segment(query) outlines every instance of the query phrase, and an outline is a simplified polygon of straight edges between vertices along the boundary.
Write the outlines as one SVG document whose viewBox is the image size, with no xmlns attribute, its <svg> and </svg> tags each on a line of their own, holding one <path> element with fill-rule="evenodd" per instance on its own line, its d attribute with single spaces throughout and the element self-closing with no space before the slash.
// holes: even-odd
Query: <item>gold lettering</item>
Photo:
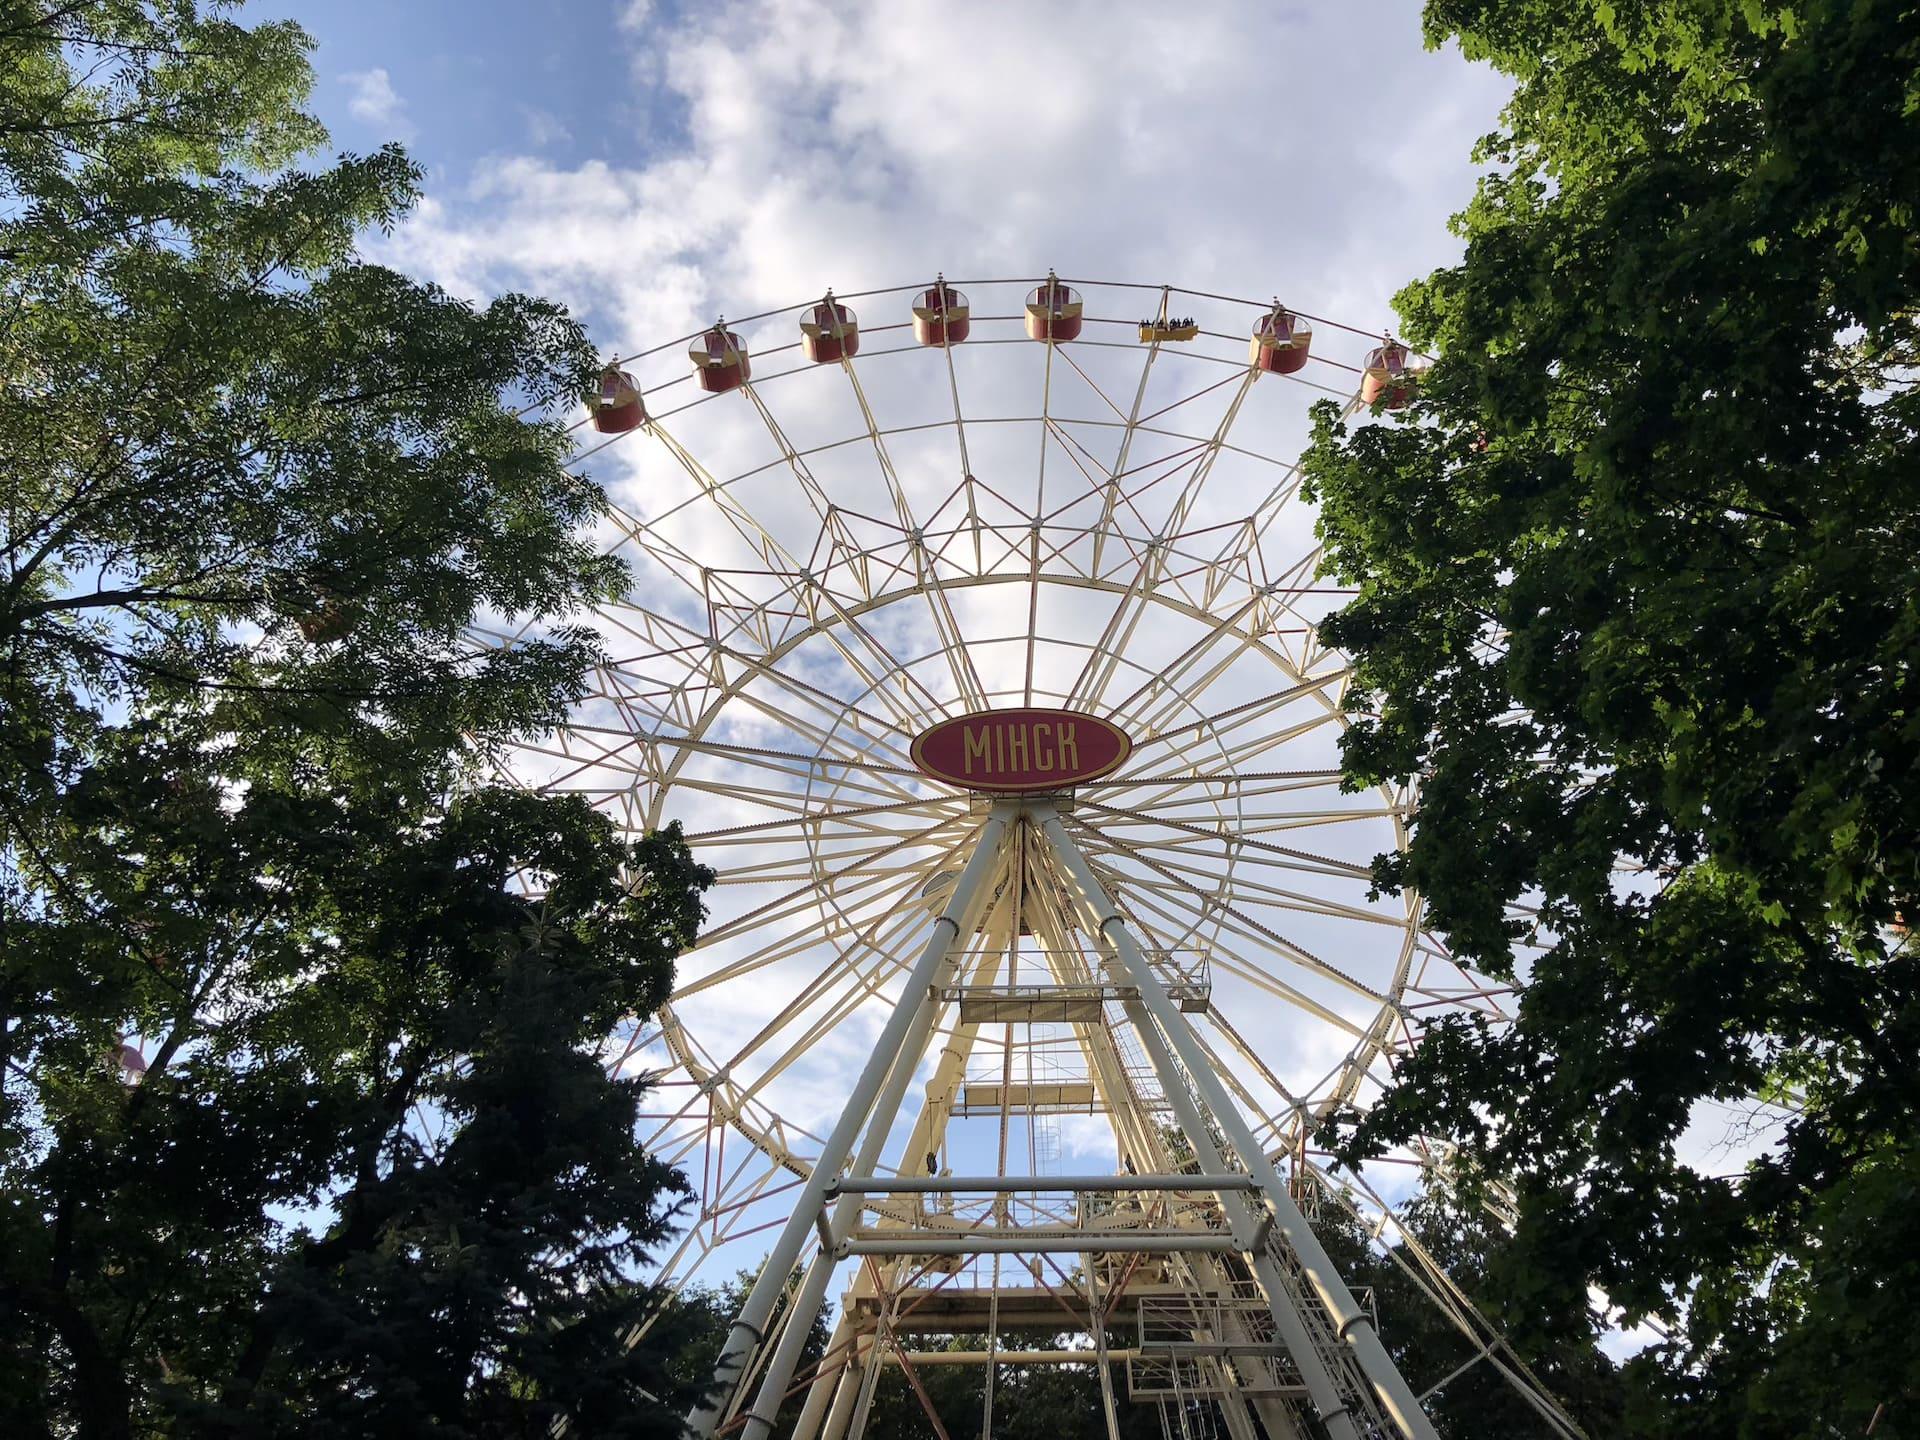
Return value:
<svg viewBox="0 0 1920 1440">
<path fill-rule="evenodd" d="M 964 773 L 970 775 L 974 772 L 974 762 L 977 756 L 981 761 L 983 770 L 990 768 L 990 728 L 984 725 L 977 727 L 963 727 L 964 759 Z"/>
<path fill-rule="evenodd" d="M 1048 722 L 1037 722 L 1032 726 L 1033 746 L 1033 762 L 1035 770 L 1042 772 L 1051 771 L 1054 767 L 1054 753 L 1051 743 L 1052 725 Z"/>
<path fill-rule="evenodd" d="M 1011 733 L 1008 743 L 1008 757 L 1011 768 L 1017 772 L 1028 769 L 1028 739 L 1025 725 L 1010 726 Z"/>
<path fill-rule="evenodd" d="M 995 724 L 993 728 L 995 747 L 995 773 L 1004 773 L 1005 767 L 1005 733 L 1004 726 Z"/>
<path fill-rule="evenodd" d="M 1062 721 L 1059 725 L 1057 745 L 1059 760 L 1061 768 L 1070 771 L 1078 770 L 1080 763 L 1077 750 L 1077 742 L 1074 722 Z"/>
</svg>

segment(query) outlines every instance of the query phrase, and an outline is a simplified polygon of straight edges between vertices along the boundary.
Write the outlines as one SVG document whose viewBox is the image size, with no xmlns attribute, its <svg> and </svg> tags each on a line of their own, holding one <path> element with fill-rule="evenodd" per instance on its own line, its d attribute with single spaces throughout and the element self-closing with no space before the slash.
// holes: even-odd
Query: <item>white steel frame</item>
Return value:
<svg viewBox="0 0 1920 1440">
<path fill-rule="evenodd" d="M 1309 1136 L 1325 1115 L 1375 1094 L 1426 1014 L 1464 1010 L 1503 1020 L 1507 990 L 1461 966 L 1422 921 L 1418 896 L 1371 897 L 1371 856 L 1404 845 L 1417 786 L 1344 794 L 1333 752 L 1350 671 L 1316 626 L 1343 598 L 1315 578 L 1320 556 L 1281 445 L 1298 442 L 1305 402 L 1331 395 L 1356 412 L 1357 359 L 1375 336 L 1317 318 L 1314 361 L 1300 376 L 1262 375 L 1247 361 L 1247 333 L 1270 304 L 1165 287 L 1084 282 L 1086 329 L 1073 343 L 1035 345 L 1020 329 L 1023 281 L 949 281 L 973 296 L 973 336 L 929 351 L 906 333 L 912 287 L 834 297 L 861 312 L 861 355 L 820 367 L 795 355 L 794 307 L 743 320 L 757 375 L 735 395 L 693 395 L 681 338 L 620 362 L 640 377 L 649 416 L 638 431 L 583 449 L 614 495 L 604 543 L 634 565 L 632 590 L 592 614 L 607 651 L 588 699 L 555 734 L 491 757 L 513 783 L 576 791 L 634 833 L 681 818 L 698 855 L 720 873 L 713 915 L 658 1016 L 611 1037 L 608 1065 L 653 1079 L 649 1146 L 697 1180 L 697 1213 L 662 1266 L 670 1289 L 759 1256 L 755 1234 L 779 1232 L 723 1353 L 724 1385 L 694 1432 L 768 1435 L 811 1323 L 843 1263 L 853 1278 L 827 1358 L 809 1370 L 796 1438 L 858 1434 L 883 1362 L 918 1384 L 902 1329 L 943 1285 L 987 1316 L 988 1420 L 1002 1313 L 1038 1294 L 1085 1320 L 1092 1353 L 1111 1358 L 1104 1324 L 1156 1264 L 1175 1291 L 1219 1300 L 1251 1273 L 1264 1317 L 1214 1347 L 1282 1351 L 1299 1396 L 1234 1398 L 1231 1358 L 1207 1357 L 1220 1419 L 1235 1440 L 1296 1435 L 1310 1410 L 1337 1436 L 1432 1435 L 1419 1404 L 1331 1265 L 1296 1197 L 1356 1208 L 1428 1295 L 1559 1435 L 1580 1432 L 1400 1224 L 1382 1183 L 1445 1157 L 1419 1146 L 1372 1175 L 1326 1177 Z M 1018 704 L 1061 705 L 1111 718 L 1137 742 L 1122 771 L 1064 796 L 987 802 L 924 779 L 906 756 L 913 735 L 950 714 Z M 1053 1177 L 1037 1153 L 1065 1074 L 1113 1132 L 1115 1175 Z M 969 1022 L 957 996 L 1018 988 L 1103 997 L 1100 1023 Z M 918 1173 L 983 1106 L 961 1102 L 972 1075 L 998 1079 L 993 1173 L 964 1181 Z M 851 1032 L 868 1048 L 836 1114 L 798 1102 Z M 1175 954 L 1210 965 L 1214 1001 L 1188 1014 L 1161 983 Z M 1195 343 L 1136 342 L 1140 311 L 1203 315 Z M 1131 1228 L 1092 1229 L 1072 1216 L 1099 1187 L 1146 1219 Z M 478 645 L 511 648 L 529 632 L 505 623 L 475 629 Z M 927 1092 L 903 1133 L 901 1104 L 917 1077 Z M 1313 1043 L 1272 1044 L 1276 1014 Z M 1174 1134 L 1203 1173 L 1175 1175 Z M 1081 1256 L 1081 1282 L 1050 1261 Z"/>
</svg>

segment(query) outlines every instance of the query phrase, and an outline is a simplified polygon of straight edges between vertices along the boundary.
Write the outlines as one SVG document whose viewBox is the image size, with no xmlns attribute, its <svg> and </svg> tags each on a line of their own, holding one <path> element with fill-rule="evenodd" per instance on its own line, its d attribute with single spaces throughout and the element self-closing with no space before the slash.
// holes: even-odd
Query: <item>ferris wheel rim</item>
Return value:
<svg viewBox="0 0 1920 1440">
<path fill-rule="evenodd" d="M 1272 310 L 1278 299 L 1263 301 L 1158 282 L 1110 280 L 1064 275 L 1058 277 L 1060 283 L 1107 290 L 1130 290 L 1182 296 L 1259 310 Z M 957 289 L 968 286 L 986 287 L 1025 286 L 1040 277 L 1030 275 L 989 278 L 948 277 L 941 273 L 931 283 L 925 279 L 846 293 L 828 287 L 823 293 L 839 303 L 912 293 L 927 289 L 930 284 L 942 284 Z M 649 347 L 613 357 L 613 363 L 631 362 L 682 348 L 706 332 L 702 328 Z M 801 312 L 821 302 L 820 294 L 798 302 L 734 318 L 727 324 L 746 325 Z M 1291 312 L 1317 325 L 1324 325 L 1370 339 L 1385 333 L 1382 329 L 1360 327 L 1302 310 Z M 1435 358 L 1414 350 L 1421 359 Z"/>
<path fill-rule="evenodd" d="M 1290 501 L 1298 484 L 1298 464 L 1266 449 L 1230 442 L 1224 423 L 1212 434 L 1196 434 L 1184 421 L 1154 423 L 1158 417 L 1195 398 L 1190 396 L 1143 417 L 1137 395 L 1132 413 L 1125 412 L 1072 358 L 1072 352 L 1144 352 L 1146 357 L 1139 384 L 1145 393 L 1146 373 L 1163 354 L 1183 364 L 1201 364 L 1217 368 L 1221 377 L 1196 392 L 1202 395 L 1241 379 L 1238 396 L 1244 399 L 1256 377 L 1247 362 L 1160 345 L 1123 345 L 1091 337 L 1067 343 L 1047 343 L 1041 414 L 968 414 L 954 383 L 952 414 L 911 425 L 880 425 L 869 408 L 859 378 L 894 357 L 926 348 L 916 344 L 861 352 L 857 362 L 849 355 L 836 366 L 803 364 L 740 380 L 738 388 L 755 403 L 779 444 L 781 452 L 754 466 L 707 477 L 712 485 L 680 502 L 680 510 L 718 504 L 718 497 L 746 490 L 751 481 L 793 468 L 796 479 L 803 479 L 802 468 L 825 462 L 830 452 L 873 444 L 886 468 L 885 444 L 921 432 L 954 433 L 960 447 L 964 485 L 976 484 L 972 468 L 966 461 L 969 428 L 977 435 L 990 426 L 1082 427 L 1121 435 L 1123 458 L 1137 436 L 1199 447 L 1210 456 L 1229 456 L 1259 465 L 1276 476 L 1267 504 L 1276 509 Z M 820 636 L 896 605 L 920 603 L 929 592 L 944 595 L 1004 586 L 1071 587 L 1117 597 L 1122 605 L 1135 598 L 1144 609 L 1166 609 L 1203 628 L 1218 616 L 1173 588 L 1138 597 L 1132 584 L 1109 573 L 1070 574 L 1055 569 L 1039 576 L 1015 572 L 941 573 L 935 566 L 930 576 L 908 581 L 904 565 L 894 566 L 900 580 L 860 596 L 840 595 L 834 603 L 842 608 L 780 635 L 778 643 L 758 650 L 747 647 L 745 626 L 733 629 L 724 643 L 715 635 L 712 648 L 741 663 L 725 668 L 722 684 L 708 687 L 697 717 L 678 734 L 645 736 L 636 730 L 630 740 L 646 740 L 666 748 L 684 740 L 704 740 L 725 725 L 730 708 L 755 681 Z M 654 1033 L 679 1070 L 717 1105 L 726 1105 L 730 1112 L 724 1123 L 770 1160 L 775 1168 L 801 1177 L 811 1173 L 812 1162 L 794 1145 L 792 1135 L 816 1139 L 775 1109 L 767 1108 L 758 1084 L 743 1091 L 730 1072 L 730 1062 L 707 1055 L 681 1011 L 682 988 L 677 987 L 673 998 L 655 1018 Z M 816 370 L 842 367 L 851 379 L 867 421 L 867 429 L 815 444 L 794 447 L 758 399 L 759 391 Z M 1403 921 L 1387 921 L 1402 937 L 1385 994 L 1375 995 L 1371 1013 L 1357 1029 L 1347 1026 L 1356 1042 L 1336 1066 L 1330 1091 L 1323 1080 L 1312 1087 L 1314 1093 L 1326 1092 L 1328 1098 L 1315 1102 L 1318 1111 L 1338 1102 L 1366 1080 L 1368 1069 L 1389 1046 L 1388 1031 L 1406 1013 L 1397 1006 L 1419 946 L 1421 923 L 1414 903 Z M 1343 726 L 1337 700 L 1327 692 L 1345 677 L 1344 658 L 1324 649 L 1313 651 L 1303 645 L 1300 656 L 1260 635 L 1247 647 L 1251 662 L 1268 667 L 1298 686 L 1314 682 L 1304 697 Z M 698 753 L 689 745 L 679 745 L 674 756 L 655 772 L 643 819 L 650 826 L 658 826 Z M 1053 411 L 1055 358 L 1077 371 L 1112 412 L 1112 416 Z M 1091 289 L 1186 296 L 1214 300 L 1261 316 L 1270 311 L 1269 303 L 1164 285 L 1090 280 L 1077 282 Z M 1166 536 L 1135 533 L 1110 504 L 1102 516 L 1103 537 L 1116 546 L 1175 544 L 1206 532 L 1187 529 Z M 935 347 L 944 353 L 948 378 L 952 381 L 956 354 L 1010 354 L 1033 341 L 976 334 L 962 345 L 951 341 Z M 1391 829 L 1393 848 L 1403 848 L 1406 837 L 1405 807 L 1412 793 L 1383 785 L 1374 788 L 1385 806 L 1380 813 Z M 1294 561 L 1289 573 L 1298 583 L 1247 587 L 1294 607 L 1285 599 L 1316 591 L 1301 579 L 1318 557 L 1315 551 Z M 707 415 L 706 402 L 721 399 L 721 393 L 701 393 L 684 404 L 647 417 L 646 427 L 611 436 L 604 445 L 651 431 L 657 422 L 697 410 Z M 611 507 L 628 539 L 653 532 L 675 518 L 674 509 L 644 520 L 617 502 Z M 848 293 L 832 292 L 836 303 L 908 294 L 922 287 L 910 284 Z M 1274 1113 L 1256 1105 L 1249 1113 L 1262 1120 L 1277 1141 L 1281 1120 L 1305 1114 L 1297 1104 Z M 804 311 L 818 300 L 811 299 L 730 322 L 740 327 Z M 909 543 L 904 528 L 883 543 L 874 542 L 858 552 L 863 558 L 895 552 Z M 796 585 L 816 583 L 803 568 L 784 572 L 771 563 L 753 571 Z M 937 802 L 952 808 L 956 796 L 903 799 L 894 809 L 929 813 Z M 626 357 L 635 362 L 662 355 L 703 334 L 697 331 Z M 1076 532 L 1086 530 L 1085 522 L 1034 520 L 1032 531 Z M 1245 808 L 1240 789 L 1251 778 L 1236 773 L 1221 778 L 1223 793 L 1232 792 L 1233 803 Z M 1116 795 L 1131 781 L 1151 782 L 1161 778 L 1133 772 L 1102 781 Z M 1307 315 L 1313 322 L 1372 340 L 1379 332 Z M 1076 498 L 1072 469 L 1067 469 L 1067 500 L 1058 503 L 1054 515 L 1064 516 L 1088 491 Z M 857 764 L 816 755 L 821 775 L 834 768 L 842 779 Z M 1026 285 L 1032 277 L 1022 279 L 945 281 L 950 286 Z M 663 613 L 654 617 L 663 627 L 680 626 L 692 642 L 700 632 Z M 820 840 L 814 839 L 808 860 L 817 876 L 825 866 Z M 868 326 L 869 336 L 908 328 L 903 322 Z M 912 731 L 903 723 L 881 721 L 900 739 L 911 739 Z M 798 347 L 794 344 L 766 346 L 757 352 L 761 359 Z M 815 771 L 809 768 L 804 806 L 814 806 Z M 973 319 L 981 324 L 1018 319 L 1017 315 L 998 317 L 977 311 Z M 653 395 L 693 378 L 685 373 L 652 388 Z M 1209 717 L 1195 706 L 1197 729 L 1217 725 L 1220 717 Z M 1189 556 L 1194 568 L 1221 565 L 1223 560 Z M 1329 657 L 1343 660 L 1340 674 L 1321 673 Z M 1210 329 L 1205 336 L 1246 344 L 1245 333 L 1231 337 Z M 1088 314 L 1089 325 L 1131 323 Z M 964 814 L 947 815 L 947 830 L 959 830 Z M 997 532 L 998 526 L 974 519 L 973 531 Z M 584 462 L 605 445 L 574 455 L 572 465 Z M 962 698 L 947 700 L 945 713 L 966 708 Z M 1246 1051 L 1246 1041 L 1235 1034 L 1223 1043 Z M 1352 391 L 1314 386 L 1335 397 L 1351 396 Z M 909 661 L 915 665 L 938 653 L 938 647 Z M 1295 386 L 1312 385 L 1290 374 L 1280 374 Z M 1218 741 L 1223 760 L 1236 748 Z M 1119 659 L 1109 648 L 1104 661 L 1110 668 Z M 1094 645 L 1089 663 L 1102 658 L 1099 644 Z M 1341 370 L 1357 373 L 1356 368 L 1328 359 Z M 1114 474 L 1111 495 L 1119 492 L 1119 474 Z M 1043 493 L 1054 489 L 1046 481 L 1042 458 Z M 865 517 L 884 526 L 892 523 L 878 517 Z M 848 703 L 863 702 L 871 688 Z M 868 989 L 869 998 L 882 994 L 877 987 Z M 1192 478 L 1178 483 L 1198 487 Z"/>
</svg>

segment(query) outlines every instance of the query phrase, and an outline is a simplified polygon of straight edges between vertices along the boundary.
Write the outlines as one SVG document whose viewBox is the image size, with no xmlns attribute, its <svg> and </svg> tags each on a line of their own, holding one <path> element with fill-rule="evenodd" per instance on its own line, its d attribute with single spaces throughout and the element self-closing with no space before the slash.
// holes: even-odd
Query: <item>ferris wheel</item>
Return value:
<svg viewBox="0 0 1920 1440">
<path fill-rule="evenodd" d="M 1431 1436 L 1431 1423 L 1315 1234 L 1324 1208 L 1357 1206 L 1474 1346 L 1527 1396 L 1551 1433 L 1580 1433 L 1396 1219 L 1392 1203 L 1435 1157 L 1418 1148 L 1332 1182 L 1309 1136 L 1332 1110 L 1370 1103 L 1425 1016 L 1466 1009 L 1501 1022 L 1509 991 L 1458 962 L 1422 921 L 1418 897 L 1372 894 L 1373 859 L 1405 845 L 1415 788 L 1342 789 L 1337 749 L 1350 666 L 1317 632 L 1346 596 L 1326 583 L 1297 468 L 1313 400 L 1393 411 L 1414 397 L 1420 361 L 1396 341 L 1264 301 L 1049 275 L 1039 280 L 946 281 L 822 298 L 713 327 L 609 366 L 580 453 L 613 497 L 602 544 L 630 564 L 629 592 L 593 611 L 607 658 L 563 728 L 491 758 L 514 783 L 579 793 L 632 833 L 677 821 L 719 883 L 669 1004 L 609 1040 L 608 1065 L 650 1079 L 650 1148 L 689 1174 L 698 1206 L 665 1268 L 670 1286 L 770 1258 L 726 1344 L 722 1394 L 695 1432 L 767 1436 L 782 1399 L 805 1392 L 796 1437 L 858 1435 L 885 1366 L 915 1373 L 914 1334 L 980 1334 L 989 1418 L 997 1366 L 1097 1361 L 1108 1420 L 1129 1400 L 1156 1405 L 1169 1436 Z M 825 1359 L 798 1365 L 806 1334 L 837 1279 L 839 1314 Z M 1084 1336 L 1063 1350 L 1017 1339 L 1035 1327 Z M 489 646 L 525 638 L 504 628 L 475 632 Z"/>
</svg>

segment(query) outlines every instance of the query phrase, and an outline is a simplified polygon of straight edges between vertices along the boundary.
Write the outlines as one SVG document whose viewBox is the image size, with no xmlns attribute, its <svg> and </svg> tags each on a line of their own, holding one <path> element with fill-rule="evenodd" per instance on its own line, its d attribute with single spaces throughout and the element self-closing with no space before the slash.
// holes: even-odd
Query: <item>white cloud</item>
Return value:
<svg viewBox="0 0 1920 1440">
<path fill-rule="evenodd" d="M 1416 16 L 1355 6 L 1171 8 L 1143 3 L 944 6 L 929 0 L 767 0 L 651 16 L 634 61 L 681 111 L 677 143 L 643 152 L 618 150 L 571 167 L 520 156 L 486 161 L 464 194 L 444 193 L 399 236 L 397 258 L 471 293 L 515 285 L 549 292 L 590 317 L 605 345 L 625 351 L 682 332 L 719 311 L 743 313 L 838 288 L 908 282 L 933 273 L 1064 273 L 1173 282 L 1232 294 L 1279 294 L 1306 310 L 1384 325 L 1392 290 L 1457 251 L 1443 221 L 1470 192 L 1469 147 L 1505 98 L 1497 77 L 1422 48 Z"/>
<path fill-rule="evenodd" d="M 565 143 L 572 139 L 572 133 L 561 120 L 550 112 L 538 107 L 523 104 L 518 107 L 525 122 L 530 144 L 537 149 L 544 149 L 556 143 Z"/>
<path fill-rule="evenodd" d="M 357 120 L 403 139 L 412 133 L 412 125 L 406 114 L 406 101 L 394 88 L 388 71 L 383 66 L 368 70 L 343 74 L 340 78 L 352 91 L 348 103 L 348 111 Z"/>
</svg>

